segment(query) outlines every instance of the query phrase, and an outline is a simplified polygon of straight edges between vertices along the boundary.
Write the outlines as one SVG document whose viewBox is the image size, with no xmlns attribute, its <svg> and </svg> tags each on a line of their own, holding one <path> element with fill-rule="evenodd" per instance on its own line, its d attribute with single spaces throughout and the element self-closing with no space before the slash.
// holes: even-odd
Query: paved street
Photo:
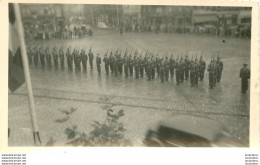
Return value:
<svg viewBox="0 0 260 165">
<path fill-rule="evenodd" d="M 105 113 L 101 108 L 106 102 L 102 101 L 102 97 L 106 96 L 110 98 L 116 109 L 124 109 L 125 115 L 121 120 L 124 124 L 126 129 L 125 137 L 131 141 L 133 145 L 140 146 L 147 129 L 153 124 L 171 115 L 184 114 L 197 115 L 213 119 L 224 124 L 228 129 L 234 139 L 238 139 L 243 143 L 248 144 L 249 138 L 249 114 L 250 92 L 241 95 L 240 86 L 239 72 L 244 62 L 248 63 L 250 68 L 250 40 L 234 38 L 224 38 L 202 35 L 185 34 L 125 33 L 121 36 L 119 33 L 112 31 L 95 31 L 94 36 L 81 39 L 41 41 L 34 42 L 34 44 L 64 46 L 64 47 L 73 46 L 87 47 L 87 51 L 91 45 L 94 54 L 99 53 L 102 58 L 107 50 L 121 48 L 123 52 L 127 49 L 133 50 L 137 49 L 139 52 L 148 50 L 157 53 L 161 56 L 168 51 L 168 57 L 173 50 L 175 57 L 181 55 L 185 56 L 189 50 L 189 57 L 199 55 L 203 49 L 203 57 L 207 65 L 213 55 L 217 56 L 218 52 L 224 64 L 224 68 L 221 81 L 214 89 L 209 89 L 208 82 L 208 73 L 206 72 L 204 81 L 199 83 L 198 87 L 190 88 L 190 83 L 187 81 L 180 85 L 176 85 L 175 77 L 164 83 L 160 83 L 159 76 L 152 81 L 147 81 L 147 77 L 136 80 L 133 76 L 126 78 L 122 75 L 115 77 L 111 75 L 105 76 L 104 64 L 102 62 L 102 72 L 100 76 L 97 73 L 96 67 L 94 61 L 94 70 L 90 71 L 89 64 L 87 72 L 70 72 L 67 67 L 63 70 L 54 68 L 50 69 L 32 66 L 30 71 L 35 99 L 35 106 L 41 137 L 44 145 L 51 137 L 56 140 L 56 145 L 63 145 L 66 141 L 66 137 L 63 130 L 72 124 L 78 125 L 78 129 L 87 133 L 92 129 L 91 124 L 92 120 L 104 121 Z M 9 146 L 24 146 L 33 145 L 31 129 L 30 116 L 28 110 L 28 100 L 26 96 L 26 87 L 25 84 L 12 94 L 9 92 L 9 126 L 11 129 L 11 136 L 9 139 Z M 55 120 L 64 116 L 57 110 L 71 107 L 75 107 L 78 110 L 72 114 L 70 122 L 60 123 L 56 123 Z"/>
</svg>

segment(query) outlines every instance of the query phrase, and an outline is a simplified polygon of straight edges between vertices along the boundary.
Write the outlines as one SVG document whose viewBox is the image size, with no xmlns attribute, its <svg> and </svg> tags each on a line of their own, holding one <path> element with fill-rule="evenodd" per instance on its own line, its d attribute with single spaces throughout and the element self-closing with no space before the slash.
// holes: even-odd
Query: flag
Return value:
<svg viewBox="0 0 260 165">
<path fill-rule="evenodd" d="M 14 8 L 13 4 L 9 4 L 9 47 L 8 49 L 9 57 L 8 80 L 9 91 L 13 92 L 22 85 L 25 81 L 21 52 L 19 41 L 19 36 L 17 30 L 17 23 L 15 17 Z"/>
</svg>

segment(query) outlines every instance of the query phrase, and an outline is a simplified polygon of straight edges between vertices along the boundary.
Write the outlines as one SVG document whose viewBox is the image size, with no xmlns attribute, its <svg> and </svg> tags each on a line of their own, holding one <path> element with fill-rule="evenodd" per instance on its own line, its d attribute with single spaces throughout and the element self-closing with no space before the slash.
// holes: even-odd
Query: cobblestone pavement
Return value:
<svg viewBox="0 0 260 165">
<path fill-rule="evenodd" d="M 205 71 L 205 80 L 196 87 L 190 89 L 190 85 L 187 80 L 183 84 L 176 86 L 174 78 L 162 84 L 157 76 L 154 81 L 149 81 L 145 78 L 136 79 L 132 77 L 126 78 L 122 75 L 115 77 L 111 75 L 105 76 L 103 64 L 102 67 L 102 73 L 99 77 L 95 68 L 92 72 L 88 67 L 87 72 L 69 72 L 66 67 L 65 70 L 57 69 L 50 69 L 32 66 L 30 71 L 35 99 L 35 105 L 41 137 L 44 144 L 52 137 L 56 140 L 56 145 L 61 145 L 65 143 L 66 138 L 63 132 L 65 128 L 72 124 L 77 124 L 80 130 L 89 132 L 91 128 L 90 123 L 94 120 L 102 121 L 105 117 L 105 113 L 101 110 L 101 106 L 106 103 L 99 98 L 106 96 L 112 99 L 109 102 L 115 104 L 118 109 L 123 108 L 125 112 L 125 116 L 121 119 L 127 130 L 125 136 L 133 142 L 133 144 L 139 146 L 144 137 L 147 130 L 151 125 L 171 115 L 184 114 L 197 115 L 210 118 L 226 125 L 233 138 L 238 139 L 244 143 L 248 143 L 249 139 L 249 115 L 250 91 L 245 95 L 240 93 L 240 87 L 239 70 L 244 62 L 250 63 L 250 41 L 241 39 L 231 38 L 218 38 L 218 37 L 175 34 L 131 33 L 127 33 L 122 36 L 114 32 L 100 31 L 91 38 L 78 39 L 61 41 L 57 40 L 46 42 L 38 44 L 54 45 L 55 44 L 88 46 L 92 45 L 92 49 L 95 55 L 98 51 L 102 55 L 108 50 L 104 46 L 115 49 L 120 47 L 124 50 L 128 48 L 143 50 L 149 49 L 155 52 L 159 51 L 181 53 L 187 53 L 189 48 L 192 52 L 203 50 L 204 58 L 207 64 L 212 56 L 218 51 L 224 64 L 224 69 L 222 79 L 212 91 L 208 87 L 208 75 Z M 9 139 L 9 146 L 25 146 L 32 145 L 32 137 L 25 84 L 13 94 L 9 93 L 9 126 L 11 129 L 11 136 Z M 58 109 L 67 108 L 74 107 L 78 109 L 71 117 L 70 122 L 62 123 L 55 123 L 56 119 L 63 117 Z"/>
</svg>

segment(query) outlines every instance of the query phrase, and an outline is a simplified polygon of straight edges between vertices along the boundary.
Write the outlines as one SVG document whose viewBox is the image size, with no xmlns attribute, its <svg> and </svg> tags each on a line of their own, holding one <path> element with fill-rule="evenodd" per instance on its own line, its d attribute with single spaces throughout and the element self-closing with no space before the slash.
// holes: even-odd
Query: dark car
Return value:
<svg viewBox="0 0 260 165">
<path fill-rule="evenodd" d="M 213 120 L 195 116 L 181 115 L 177 115 L 179 116 L 174 116 L 160 122 L 150 129 L 148 131 L 145 138 L 144 143 L 146 146 L 161 147 L 246 147 L 246 145 L 238 142 L 231 138 L 230 134 L 228 133 L 226 128 L 221 124 Z"/>
</svg>

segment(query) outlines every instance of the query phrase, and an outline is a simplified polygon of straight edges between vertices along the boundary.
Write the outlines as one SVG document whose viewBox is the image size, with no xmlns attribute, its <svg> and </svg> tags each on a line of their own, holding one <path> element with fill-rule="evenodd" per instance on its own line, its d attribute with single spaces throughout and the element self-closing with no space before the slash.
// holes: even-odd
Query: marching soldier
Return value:
<svg viewBox="0 0 260 165">
<path fill-rule="evenodd" d="M 244 62 L 243 67 L 240 71 L 241 86 L 241 93 L 246 93 L 246 92 L 248 89 L 248 79 L 250 79 L 250 71 L 247 67 L 247 63 L 246 65 Z"/>
<path fill-rule="evenodd" d="M 206 69 L 206 64 L 204 60 L 203 59 L 202 55 L 200 56 L 199 65 L 199 73 L 200 81 L 203 81 L 204 77 L 205 67 Z"/>
<path fill-rule="evenodd" d="M 107 51 L 103 59 L 103 61 L 105 65 L 106 76 L 107 75 L 109 75 L 109 58 L 107 56 Z"/>
<path fill-rule="evenodd" d="M 184 61 L 184 67 L 185 79 L 188 80 L 189 78 L 189 68 L 190 62 L 188 58 L 188 55 L 186 55 L 186 57 Z"/>
<path fill-rule="evenodd" d="M 216 77 L 218 83 L 219 82 L 220 82 L 222 74 L 223 67 L 223 63 L 220 58 L 219 55 L 217 59 L 218 70 L 217 79 Z"/>
<path fill-rule="evenodd" d="M 97 69 L 99 76 L 101 73 L 101 58 L 99 57 L 99 53 L 97 53 L 96 61 Z"/>
<path fill-rule="evenodd" d="M 123 62 L 124 60 L 124 69 L 125 77 L 127 78 L 128 77 L 128 73 L 129 63 L 127 55 L 127 51 L 126 50 L 124 57 Z"/>
<path fill-rule="evenodd" d="M 64 53 L 62 47 L 61 47 L 59 51 L 59 56 L 60 60 L 61 68 L 64 69 Z"/>
<path fill-rule="evenodd" d="M 83 68 L 84 71 L 88 70 L 87 69 L 87 65 L 88 57 L 86 53 L 85 54 L 85 49 L 83 50 L 82 48 L 81 53 L 81 61 Z"/>
<path fill-rule="evenodd" d="M 147 71 L 146 64 L 148 60 L 148 56 L 147 51 L 144 58 L 144 61 L 145 67 L 144 67 L 146 75 L 147 75 Z"/>
<path fill-rule="evenodd" d="M 139 67 L 139 60 L 137 56 L 137 52 L 135 52 L 134 61 L 134 66 L 136 79 L 140 78 L 139 77 L 139 72 L 140 68 Z"/>
<path fill-rule="evenodd" d="M 54 62 L 55 68 L 58 68 L 58 56 L 57 51 L 55 46 L 52 51 L 52 54 Z"/>
<path fill-rule="evenodd" d="M 88 55 L 89 57 L 89 62 L 91 69 L 92 71 L 93 69 L 93 62 L 94 56 L 92 52 L 91 53 L 91 49 L 90 47 Z"/>
<path fill-rule="evenodd" d="M 113 52 L 111 51 L 109 58 L 109 64 L 111 72 L 112 75 L 113 73 L 113 65 L 114 61 Z"/>
<path fill-rule="evenodd" d="M 43 67 L 45 66 L 45 52 L 44 54 L 43 49 L 42 46 L 39 50 L 40 58 L 42 68 Z"/>
<path fill-rule="evenodd" d="M 214 83 L 215 79 L 215 76 L 216 72 L 215 74 L 216 69 L 215 68 L 215 64 L 213 60 L 212 59 L 209 65 L 207 71 L 208 69 L 209 75 L 209 86 L 211 90 L 215 85 L 214 86 L 215 81 Z"/>
<path fill-rule="evenodd" d="M 164 83 L 165 73 L 165 61 L 163 57 L 160 61 L 161 61 L 160 64 L 160 73 L 161 83 Z"/>
<path fill-rule="evenodd" d="M 173 53 L 170 58 L 170 74 L 172 79 L 174 77 L 174 73 L 175 61 L 173 58 Z"/>
<path fill-rule="evenodd" d="M 48 65 L 49 69 L 50 68 L 52 67 L 51 62 L 51 55 L 49 51 L 49 50 L 48 46 L 45 50 L 46 58 Z"/>
</svg>

